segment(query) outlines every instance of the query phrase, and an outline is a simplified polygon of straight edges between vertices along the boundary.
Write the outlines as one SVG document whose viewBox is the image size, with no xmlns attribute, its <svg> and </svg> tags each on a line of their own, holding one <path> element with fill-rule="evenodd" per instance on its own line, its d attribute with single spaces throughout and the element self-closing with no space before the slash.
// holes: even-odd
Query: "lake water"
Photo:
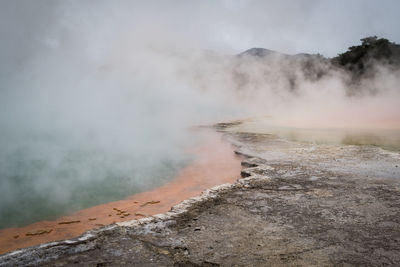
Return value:
<svg viewBox="0 0 400 267">
<path fill-rule="evenodd" d="M 241 124 L 232 127 L 231 129 L 237 131 L 242 131 L 256 133 L 273 134 L 294 141 L 318 143 L 322 143 L 348 145 L 365 145 L 378 146 L 385 149 L 395 151 L 400 151 L 400 129 L 392 129 L 388 128 L 384 129 L 353 128 L 306 128 L 278 126 L 272 124 L 268 118 L 262 118 L 258 119 L 250 119 L 242 121 Z"/>
<path fill-rule="evenodd" d="M 130 195 L 148 190 L 166 183 L 172 179 L 177 173 L 181 169 L 191 161 L 190 156 L 182 149 L 162 153 L 150 152 L 145 154 L 140 151 L 117 149 L 94 142 L 89 138 L 85 139 L 59 135 L 38 135 L 7 132 L 2 131 L 0 137 L 1 144 L 0 157 L 0 228 L 15 227 L 23 226 L 37 221 L 53 219 L 75 211 L 103 203 L 123 199 Z"/>
</svg>

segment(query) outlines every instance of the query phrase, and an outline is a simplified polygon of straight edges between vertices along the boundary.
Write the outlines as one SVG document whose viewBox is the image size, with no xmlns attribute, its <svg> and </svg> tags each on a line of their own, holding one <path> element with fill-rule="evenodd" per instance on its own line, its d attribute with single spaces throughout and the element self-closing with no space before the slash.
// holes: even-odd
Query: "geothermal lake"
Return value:
<svg viewBox="0 0 400 267">
<path fill-rule="evenodd" d="M 90 179 L 84 176 L 76 176 L 75 179 L 81 178 L 87 183 L 78 183 L 86 185 L 86 192 L 92 194 L 101 204 L 89 200 L 89 204 L 94 203 L 94 205 L 76 212 L 68 212 L 71 208 L 64 205 L 70 204 L 83 205 L 78 201 L 87 201 L 85 192 L 75 186 L 65 188 L 66 192 L 72 189 L 77 189 L 81 196 L 76 193 L 77 199 L 66 198 L 65 203 L 60 203 L 60 199 L 55 196 L 48 197 L 49 203 L 36 202 L 39 210 L 52 205 L 66 208 L 53 213 L 49 216 L 64 215 L 53 220 L 38 221 L 22 227 L 0 229 L 0 254 L 17 249 L 53 241 L 76 237 L 88 230 L 119 222 L 140 218 L 169 211 L 172 207 L 191 197 L 198 196 L 205 190 L 222 184 L 235 182 L 240 175 L 242 158 L 234 153 L 234 148 L 230 143 L 225 141 L 221 134 L 201 128 L 190 132 L 190 136 L 195 142 L 190 143 L 189 148 L 169 151 L 168 155 L 173 156 L 167 165 L 159 155 L 154 155 L 153 164 L 146 164 L 145 157 L 135 158 L 132 154 L 126 155 L 126 163 L 131 164 L 133 176 L 128 172 L 126 177 L 131 178 L 130 182 L 125 179 L 115 179 L 111 182 L 107 181 L 113 176 L 104 178 L 102 183 L 96 182 L 96 188 L 91 188 Z M 104 165 L 114 170 L 118 165 Z M 114 187 L 121 190 L 113 190 L 108 187 Z M 48 218 L 49 214 L 42 214 L 43 217 Z M 13 209 L 12 204 L 5 208 Z M 20 209 L 29 209 L 29 205 Z M 108 202 L 113 197 L 116 201 Z M 131 160 L 136 158 L 136 164 Z M 62 177 L 67 180 L 72 177 Z M 26 217 L 27 221 L 33 217 Z M 121 169 L 125 172 L 130 169 Z M 125 193 L 129 197 L 123 197 Z M 54 199 L 58 201 L 54 205 Z M 137 174 L 148 174 L 142 176 Z M 16 196 L 15 201 L 19 201 Z"/>
<path fill-rule="evenodd" d="M 317 143 L 318 144 L 358 145 L 366 145 L 377 146 L 387 150 L 400 151 L 400 129 L 388 128 L 315 128 L 311 127 L 307 128 L 293 127 L 281 125 L 278 126 L 268 118 L 256 118 L 240 121 L 240 123 L 230 128 L 233 131 L 242 132 L 240 131 L 264 134 L 273 134 L 292 141 Z"/>
<path fill-rule="evenodd" d="M 164 184 L 171 180 L 179 171 L 191 161 L 191 156 L 181 148 L 159 150 L 154 149 L 145 154 L 143 148 L 135 150 L 130 146 L 126 149 L 103 144 L 90 138 L 80 138 L 59 134 L 55 135 L 23 134 L 3 131 L 0 136 L 1 140 L 0 161 L 0 229 L 11 227 L 21 227 L 37 221 L 54 219 L 72 212 L 100 204 L 122 199 L 136 193 L 145 191 Z"/>
<path fill-rule="evenodd" d="M 168 146 L 159 150 L 152 150 L 150 144 L 148 153 L 142 148 L 136 150 L 129 146 L 125 149 L 102 144 L 101 142 L 59 134 L 47 135 L 12 133 L 3 131 L 0 135 L 1 140 L 0 161 L 0 229 L 12 227 L 19 227 L 43 220 L 51 220 L 76 211 L 97 205 L 127 198 L 131 195 L 149 190 L 165 184 L 173 179 L 180 170 L 192 162 L 194 156 L 186 152 L 184 147 Z M 400 129 L 336 129 L 298 128 L 278 126 L 273 126 L 267 118 L 246 120 L 231 128 L 235 131 L 274 134 L 293 141 L 350 145 L 369 145 L 378 146 L 389 150 L 400 151 Z M 191 138 L 195 139 L 199 138 L 199 134 L 191 133 Z"/>
</svg>

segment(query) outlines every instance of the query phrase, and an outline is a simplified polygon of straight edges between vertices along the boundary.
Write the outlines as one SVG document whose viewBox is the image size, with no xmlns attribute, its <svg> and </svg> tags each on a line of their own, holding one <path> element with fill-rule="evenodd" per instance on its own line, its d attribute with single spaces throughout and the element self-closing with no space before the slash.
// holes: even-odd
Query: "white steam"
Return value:
<svg viewBox="0 0 400 267">
<path fill-rule="evenodd" d="M 320 79 L 305 78 L 300 65 L 284 60 L 279 56 L 265 60 L 252 57 L 238 57 L 231 55 L 236 48 L 245 49 L 256 40 L 274 44 L 270 48 L 279 50 L 278 40 L 285 51 L 298 51 L 292 47 L 306 42 L 307 38 L 295 43 L 287 43 L 288 37 L 281 34 L 283 16 L 274 13 L 274 7 L 281 12 L 287 10 L 280 4 L 267 4 L 256 1 L 263 9 L 243 1 L 232 4 L 227 1 L 183 2 L 178 6 L 167 2 L 138 3 L 130 1 L 1 1 L 0 6 L 0 129 L 0 217 L 17 219 L 0 223 L 0 227 L 27 223 L 18 217 L 34 215 L 33 203 L 47 203 L 50 210 L 54 203 L 66 204 L 93 186 L 98 186 L 98 191 L 106 190 L 101 186 L 106 184 L 110 194 L 130 194 L 122 189 L 111 192 L 123 182 L 140 191 L 162 182 L 187 161 L 184 150 L 194 137 L 187 129 L 191 126 L 254 115 L 270 115 L 276 124 L 309 127 L 400 127 L 399 73 L 381 67 L 373 79 L 362 81 L 362 87 L 380 88 L 377 93 L 351 97 L 347 95 L 347 75 L 321 62 L 320 68 L 326 70 L 327 75 Z M 316 11 L 310 1 L 307 5 L 296 4 L 306 18 Z M 94 204 L 105 200 L 90 200 L 96 197 L 96 191 L 86 195 L 87 202 Z M 288 24 L 295 18 L 294 10 L 289 10 L 285 17 Z M 267 35 L 262 31 L 266 24 L 270 29 Z M 256 34 L 264 34 L 266 38 L 256 39 Z M 297 33 L 301 29 L 290 29 Z M 214 48 L 218 53 L 206 49 Z M 277 40 L 272 33 L 280 36 Z"/>
</svg>

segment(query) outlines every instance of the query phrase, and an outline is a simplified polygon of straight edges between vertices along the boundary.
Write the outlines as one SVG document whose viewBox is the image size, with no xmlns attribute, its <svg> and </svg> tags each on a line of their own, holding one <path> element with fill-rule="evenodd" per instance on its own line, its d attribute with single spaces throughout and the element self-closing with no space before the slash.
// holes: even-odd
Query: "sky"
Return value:
<svg viewBox="0 0 400 267">
<path fill-rule="evenodd" d="M 223 1 L 206 0 L 202 1 L 127 1 L 123 0 L 109 1 L 79 1 L 69 0 L 63 1 L 41 0 L 2 0 L 0 4 L 0 35 L 2 39 L 0 46 L 2 59 L 19 60 L 39 46 L 53 47 L 67 40 L 68 29 L 83 27 L 92 28 L 92 37 L 95 42 L 100 32 L 112 35 L 112 31 L 125 28 L 124 34 L 131 34 L 135 41 L 155 46 L 159 45 L 162 39 L 162 46 L 170 46 L 179 49 L 202 49 L 213 50 L 223 53 L 238 53 L 253 47 L 262 47 L 290 54 L 299 53 L 320 53 L 331 58 L 351 46 L 359 43 L 359 39 L 367 36 L 376 35 L 400 43 L 400 29 L 398 19 L 399 1 L 393 0 L 347 0 L 330 1 L 326 0 L 268 1 L 251 0 Z"/>
<path fill-rule="evenodd" d="M 376 35 L 380 37 L 384 37 L 396 42 L 400 42 L 400 32 L 397 12 L 400 7 L 400 1 L 341 0 L 335 1 L 321 0 L 317 1 L 311 0 L 289 1 L 225 1 L 225 9 L 229 10 L 227 16 L 223 18 L 219 34 L 228 45 L 236 51 L 240 51 L 249 47 L 263 47 L 291 54 L 304 52 L 311 53 L 320 53 L 326 56 L 331 57 L 346 50 L 349 46 L 359 44 L 359 39 L 368 36 Z"/>
</svg>

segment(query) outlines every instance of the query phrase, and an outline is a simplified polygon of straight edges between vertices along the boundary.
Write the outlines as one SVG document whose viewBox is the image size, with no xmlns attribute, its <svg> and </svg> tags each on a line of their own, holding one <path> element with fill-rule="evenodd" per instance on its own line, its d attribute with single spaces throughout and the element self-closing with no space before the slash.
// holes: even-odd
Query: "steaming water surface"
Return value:
<svg viewBox="0 0 400 267">
<path fill-rule="evenodd" d="M 122 199 L 133 194 L 151 189 L 167 182 L 173 178 L 179 170 L 189 163 L 190 157 L 182 151 L 174 151 L 163 156 L 147 154 L 135 154 L 135 151 L 115 149 L 109 146 L 102 146 L 97 142 L 91 142 L 89 137 L 84 140 L 65 135 L 48 134 L 48 135 L 23 134 L 3 131 L 1 137 L 3 146 L 0 151 L 0 228 L 23 226 L 36 221 L 55 218 L 77 210 L 103 203 Z"/>
<path fill-rule="evenodd" d="M 381 148 L 394 151 L 400 151 L 400 129 L 384 128 L 386 129 L 376 129 L 371 128 L 367 129 L 347 128 L 303 128 L 284 126 L 275 126 L 267 117 L 262 119 L 253 119 L 244 121 L 240 124 L 233 127 L 233 130 L 267 134 L 273 134 L 294 141 L 318 143 L 323 143 L 347 145 L 368 145 L 381 147 Z"/>
</svg>

